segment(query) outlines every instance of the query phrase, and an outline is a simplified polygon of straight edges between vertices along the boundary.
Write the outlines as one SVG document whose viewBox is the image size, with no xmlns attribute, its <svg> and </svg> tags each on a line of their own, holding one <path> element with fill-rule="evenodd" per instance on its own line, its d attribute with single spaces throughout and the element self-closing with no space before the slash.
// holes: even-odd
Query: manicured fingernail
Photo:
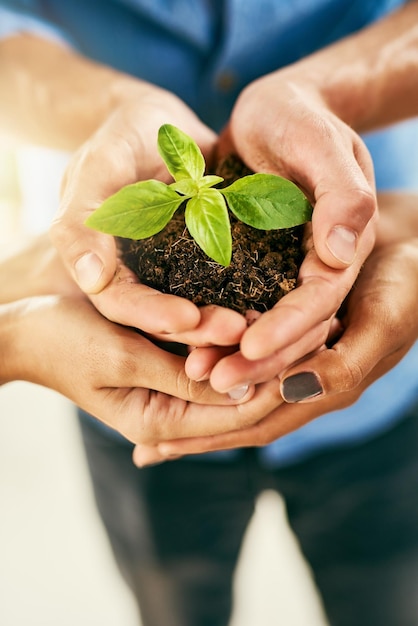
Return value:
<svg viewBox="0 0 418 626">
<path fill-rule="evenodd" d="M 77 283 L 84 292 L 91 293 L 95 292 L 103 271 L 103 264 L 96 254 L 89 252 L 78 259 L 74 266 Z"/>
<path fill-rule="evenodd" d="M 327 239 L 327 246 L 334 257 L 345 264 L 350 265 L 353 261 L 356 253 L 357 235 L 354 231 L 343 226 L 335 226 L 330 232 Z"/>
<path fill-rule="evenodd" d="M 312 372 L 302 372 L 291 376 L 290 376 L 282 381 L 282 396 L 286 402 L 293 403 L 317 397 L 323 393 L 323 388 L 316 374 Z"/>
<path fill-rule="evenodd" d="M 249 388 L 248 384 L 229 390 L 228 393 L 229 397 L 233 400 L 241 400 L 247 393 Z"/>
</svg>

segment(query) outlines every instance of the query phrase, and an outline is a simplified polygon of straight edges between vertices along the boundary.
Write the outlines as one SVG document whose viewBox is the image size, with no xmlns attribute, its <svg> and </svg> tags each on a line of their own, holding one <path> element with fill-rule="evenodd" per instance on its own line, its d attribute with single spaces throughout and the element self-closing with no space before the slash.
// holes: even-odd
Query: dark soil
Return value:
<svg viewBox="0 0 418 626">
<path fill-rule="evenodd" d="M 145 240 L 136 241 L 119 238 L 120 251 L 123 261 L 138 277 L 141 282 L 161 291 L 187 298 L 198 305 L 215 304 L 231 308 L 244 314 L 249 309 L 264 311 L 271 308 L 285 295 L 295 287 L 299 268 L 303 259 L 303 239 L 304 227 L 267 231 L 255 229 L 240 222 L 230 213 L 233 246 L 232 263 L 226 268 L 207 257 L 190 236 L 185 226 L 183 209 L 179 209 L 170 222 L 161 232 Z M 240 161 L 230 157 L 215 172 L 225 178 L 225 186 L 240 177 L 250 173 Z"/>
</svg>

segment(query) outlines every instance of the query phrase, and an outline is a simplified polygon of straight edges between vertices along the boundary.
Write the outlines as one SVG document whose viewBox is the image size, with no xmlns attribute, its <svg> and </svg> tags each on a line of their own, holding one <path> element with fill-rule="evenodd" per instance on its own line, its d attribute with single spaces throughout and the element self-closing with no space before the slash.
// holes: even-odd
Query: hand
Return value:
<svg viewBox="0 0 418 626">
<path fill-rule="evenodd" d="M 212 387 L 221 393 L 249 383 L 255 384 L 266 381 L 281 373 L 300 358 L 301 354 L 308 354 L 324 346 L 330 336 L 335 330 L 336 318 L 332 316 L 323 320 L 314 317 L 316 311 L 321 312 L 322 301 L 325 301 L 328 311 L 332 311 L 338 301 L 343 299 L 345 291 L 349 289 L 352 278 L 357 272 L 357 268 L 353 267 L 343 272 L 334 271 L 323 266 L 311 247 L 301 271 L 300 286 L 281 301 L 277 306 L 275 311 L 266 313 L 259 317 L 257 332 L 259 337 L 264 330 L 264 340 L 279 347 L 281 342 L 283 347 L 274 354 L 258 360 L 250 361 L 244 357 L 242 351 L 236 348 L 199 347 L 190 354 L 186 363 L 186 372 L 192 380 L 210 380 Z M 375 251 L 398 242 L 410 240 L 418 231 L 418 213 L 416 209 L 417 198 L 415 194 L 384 193 L 379 195 L 380 218 Z M 303 313 L 309 310 L 308 322 L 316 319 L 319 328 L 323 328 L 318 347 L 309 342 L 317 338 L 317 329 L 309 333 L 304 325 Z M 278 318 L 280 313 L 281 318 L 279 327 L 270 330 L 269 317 L 274 315 Z M 299 325 L 292 329 L 290 313 L 296 311 L 299 315 Z M 299 342 L 287 345 L 292 336 L 302 330 L 302 337 Z M 307 268 L 319 268 L 317 272 L 305 279 Z M 329 275 L 329 281 L 322 282 L 321 271 Z M 242 339 L 241 346 L 245 342 L 247 335 L 254 329 L 250 328 Z"/>
<path fill-rule="evenodd" d="M 88 294 L 99 311 L 110 320 L 151 333 L 176 333 L 196 328 L 200 322 L 200 310 L 190 302 L 174 296 L 164 295 L 153 289 L 138 284 L 133 275 L 118 261 L 114 238 L 94 231 L 84 226 L 85 219 L 103 200 L 126 184 L 149 178 L 167 179 L 168 175 L 157 149 L 157 132 L 161 124 L 168 122 L 175 124 L 194 137 L 208 160 L 216 141 L 216 135 L 202 124 L 188 107 L 172 94 L 150 86 L 146 92 L 142 85 L 140 95 L 129 93 L 129 97 L 119 105 L 87 142 L 74 155 L 64 178 L 60 211 L 51 228 L 51 237 L 72 277 L 84 292 Z M 245 324 L 231 311 L 229 317 L 244 329 Z"/>
<path fill-rule="evenodd" d="M 255 411 L 249 394 L 243 398 L 243 410 L 237 405 L 237 401 L 213 391 L 208 383 L 192 383 L 184 373 L 184 358 L 164 351 L 134 331 L 110 322 L 100 315 L 89 301 L 81 297 L 42 296 L 0 305 L 3 338 L 5 325 L 9 330 L 6 373 L 0 378 L 3 383 L 11 379 L 20 379 L 43 385 L 61 393 L 135 443 L 153 443 L 164 439 L 217 433 L 246 426 L 277 404 L 279 389 L 278 382 L 257 391 L 257 403 Z"/>
<path fill-rule="evenodd" d="M 300 359 L 324 345 L 333 329 L 335 322 L 335 314 L 349 291 L 360 269 L 357 261 L 350 267 L 343 271 L 330 268 L 320 261 L 310 240 L 306 256 L 299 273 L 297 288 L 288 294 L 271 310 L 259 315 L 257 320 L 245 331 L 238 348 L 199 347 L 190 354 L 186 364 L 186 372 L 192 380 L 210 379 L 212 387 L 220 392 L 225 392 L 245 384 L 257 384 L 271 379 Z"/>
<path fill-rule="evenodd" d="M 191 382 L 185 373 L 185 358 L 169 353 L 133 330 L 110 322 L 98 313 L 69 276 L 47 238 L 42 235 L 30 245 L 2 262 L 0 274 L 0 384 L 18 379 L 40 384 L 58 391 L 134 442 L 152 442 L 167 438 L 217 433 L 246 425 L 278 404 L 279 382 L 257 391 L 257 407 L 253 410 L 254 387 L 246 387 L 229 396 L 216 393 L 207 382 Z M 235 327 L 228 324 L 228 311 L 219 307 L 204 307 L 201 312 L 201 324 L 189 333 L 196 345 L 226 340 L 233 343 L 240 339 Z M 241 410 L 237 405 L 248 401 L 248 408 Z"/>
<path fill-rule="evenodd" d="M 227 130 L 221 140 L 221 151 L 235 150 L 252 170 L 279 174 L 297 183 L 314 204 L 312 231 L 315 252 L 308 255 L 300 271 L 300 283 L 304 293 L 297 290 L 252 325 L 241 342 L 241 351 L 246 359 L 263 359 L 298 342 L 300 350 L 292 350 L 292 357 L 301 358 L 308 351 L 319 347 L 328 333 L 324 321 L 332 319 L 352 285 L 363 263 L 373 247 L 377 213 L 372 162 L 368 152 L 359 136 L 330 110 L 320 92 L 304 75 L 302 62 L 301 67 L 285 69 L 257 80 L 243 91 L 236 104 Z"/>
<path fill-rule="evenodd" d="M 390 194 L 382 203 L 382 225 L 376 248 L 365 264 L 354 289 L 350 292 L 341 321 L 344 330 L 340 338 L 329 348 L 323 348 L 281 374 L 281 391 L 288 402 L 279 404 L 271 413 L 249 428 L 213 437 L 162 442 L 155 446 L 137 446 L 134 455 L 135 464 L 141 465 L 187 454 L 240 447 L 265 445 L 325 413 L 343 408 L 354 403 L 365 389 L 377 379 L 396 365 L 418 338 L 418 320 L 416 314 L 416 304 L 418 297 L 418 214 L 416 210 L 416 196 L 404 198 Z M 408 228 L 403 222 L 404 214 Z"/>
<path fill-rule="evenodd" d="M 331 279 L 324 266 L 342 270 L 356 263 L 357 269 L 350 276 L 351 282 L 373 247 L 377 213 L 372 163 L 364 144 L 356 133 L 377 129 L 417 114 L 416 101 L 417 83 L 411 79 L 412 59 L 416 58 L 418 40 L 415 27 L 418 11 L 418 4 L 411 1 L 377 22 L 287 67 L 256 80 L 243 91 L 236 104 L 228 127 L 224 135 L 223 151 L 235 150 L 251 169 L 281 174 L 294 181 L 307 195 L 314 205 L 312 225 L 314 246 L 324 269 L 319 271 L 316 278 Z M 268 323 L 264 316 L 249 330 L 241 344 L 242 353 L 249 359 L 265 357 L 290 344 L 285 341 L 274 342 L 282 315 L 273 313 Z M 311 337 L 321 311 L 308 304 L 304 309 L 302 329 L 311 328 Z M 288 308 L 289 322 L 278 331 L 285 337 L 293 312 Z M 330 316 L 325 297 L 322 302 L 324 319 Z M 320 347 L 323 334 L 319 323 L 316 347 Z M 331 280 L 339 291 L 341 283 L 336 274 Z M 295 324 L 301 318 L 299 307 L 294 317 Z M 315 315 L 309 327 L 309 321 L 313 310 Z M 269 349 L 268 339 L 271 335 L 273 340 Z M 398 62 L 387 62 L 394 57 Z"/>
<path fill-rule="evenodd" d="M 372 161 L 367 149 L 360 137 L 330 109 L 317 86 L 313 85 L 304 74 L 302 67 L 288 68 L 258 79 L 244 90 L 235 105 L 224 141 L 228 141 L 252 170 L 279 174 L 295 182 L 311 200 L 315 208 L 312 222 L 314 243 L 320 260 L 330 267 L 343 269 L 351 265 L 360 253 L 362 262 L 373 247 L 373 229 L 370 224 L 377 212 Z M 365 236 L 368 242 L 359 250 L 359 244 Z"/>
</svg>

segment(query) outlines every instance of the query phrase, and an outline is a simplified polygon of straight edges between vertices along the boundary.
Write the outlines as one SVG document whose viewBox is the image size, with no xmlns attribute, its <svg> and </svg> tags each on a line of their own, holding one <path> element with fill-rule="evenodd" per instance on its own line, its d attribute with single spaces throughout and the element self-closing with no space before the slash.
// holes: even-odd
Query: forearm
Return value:
<svg viewBox="0 0 418 626">
<path fill-rule="evenodd" d="M 131 98 L 140 98 L 158 89 L 112 69 L 89 60 L 60 44 L 28 35 L 20 35 L 0 41 L 0 129 L 19 139 L 66 150 L 73 150 L 86 140 L 118 106 L 121 101 Z"/>
<path fill-rule="evenodd" d="M 296 79 L 295 88 L 298 89 L 298 80 L 300 77 L 304 89 L 311 84 L 313 94 L 318 92 L 335 114 L 359 132 L 371 130 L 418 114 L 418 0 L 412 0 L 404 7 L 373 25 L 328 47 L 285 70 L 291 81 Z"/>
<path fill-rule="evenodd" d="M 66 272 L 55 249 L 51 245 L 47 236 L 42 234 L 23 249 L 1 260 L 0 265 L 0 385 L 13 380 L 31 380 L 37 382 L 33 375 L 40 371 L 39 350 L 45 348 L 51 333 L 51 320 L 47 322 L 41 308 L 46 305 L 45 311 L 49 311 L 49 304 L 63 296 L 82 297 L 81 293 Z"/>
<path fill-rule="evenodd" d="M 31 341 L 25 346 L 21 345 L 22 328 L 25 324 L 25 316 L 22 314 L 25 308 L 27 301 L 21 301 L 5 304 L 0 304 L 0 385 L 16 380 L 22 380 L 25 376 L 22 369 L 22 355 L 25 354 L 25 358 L 30 351 L 31 345 Z"/>
<path fill-rule="evenodd" d="M 0 385 L 10 381 L 9 375 L 13 375 L 14 366 L 13 365 L 13 361 L 15 352 L 12 345 L 13 328 L 11 328 L 12 324 L 10 313 L 10 307 L 6 305 L 0 305 Z"/>
<path fill-rule="evenodd" d="M 81 293 L 64 268 L 57 252 L 52 246 L 47 235 L 41 235 L 35 238 L 22 249 L 0 261 L 0 305 L 35 296 L 56 294 L 65 295 L 81 295 Z"/>
</svg>

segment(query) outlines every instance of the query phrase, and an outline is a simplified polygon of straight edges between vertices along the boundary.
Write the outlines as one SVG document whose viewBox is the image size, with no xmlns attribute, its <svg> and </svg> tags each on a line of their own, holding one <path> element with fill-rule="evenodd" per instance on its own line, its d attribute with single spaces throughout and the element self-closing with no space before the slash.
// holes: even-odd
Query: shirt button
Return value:
<svg viewBox="0 0 418 626">
<path fill-rule="evenodd" d="M 237 77 L 232 71 L 228 70 L 223 70 L 216 78 L 216 86 L 220 91 L 224 92 L 228 92 L 232 90 L 235 86 L 237 82 Z"/>
</svg>

